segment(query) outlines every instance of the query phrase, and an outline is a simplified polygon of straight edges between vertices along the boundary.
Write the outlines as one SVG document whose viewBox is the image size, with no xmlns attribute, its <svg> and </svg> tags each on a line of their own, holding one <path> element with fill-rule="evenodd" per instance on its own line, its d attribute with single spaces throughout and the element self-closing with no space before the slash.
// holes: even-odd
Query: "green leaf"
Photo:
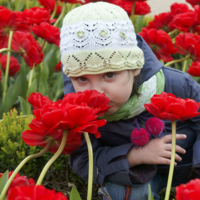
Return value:
<svg viewBox="0 0 200 200">
<path fill-rule="evenodd" d="M 25 115 L 31 114 L 31 106 L 25 99 L 20 96 L 18 96 L 18 98 L 20 102 L 20 106 L 21 112 Z"/>
<path fill-rule="evenodd" d="M 47 65 L 42 63 L 40 65 L 40 77 L 39 88 L 39 92 L 44 95 L 45 95 L 45 92 L 47 92 L 48 88 L 47 80 L 49 75 L 49 70 Z"/>
<path fill-rule="evenodd" d="M 154 200 L 152 193 L 150 184 L 148 184 L 148 200 Z"/>
<path fill-rule="evenodd" d="M 31 93 L 36 92 L 37 92 L 37 80 L 35 79 L 31 84 L 31 85 L 28 89 L 26 95 L 28 97 L 29 97 Z"/>
<path fill-rule="evenodd" d="M 5 172 L 4 173 L 0 179 L 0 194 L 1 194 L 3 189 L 5 185 L 8 180 L 8 170 Z"/>
<path fill-rule="evenodd" d="M 46 54 L 44 58 L 43 63 L 44 63 L 48 66 L 49 72 L 49 77 L 51 77 L 54 72 L 54 69 L 56 65 L 60 60 L 60 56 L 59 49 L 56 45 L 52 45 L 48 44 L 46 49 L 48 49 L 48 53 L 47 51 L 45 54 Z M 49 51 L 49 48 L 50 49 L 52 50 Z M 59 58 L 58 56 L 59 54 Z"/>
<path fill-rule="evenodd" d="M 81 200 L 81 198 L 78 191 L 74 185 L 73 187 L 70 194 L 70 200 Z"/>
<path fill-rule="evenodd" d="M 135 30 L 136 28 L 136 33 L 142 32 L 141 31 L 144 26 L 144 21 L 143 23 L 144 17 L 144 15 L 138 15 L 137 18 L 136 25 Z"/>
<path fill-rule="evenodd" d="M 21 74 L 20 74 L 15 81 L 14 84 L 9 87 L 6 94 L 4 103 L 2 107 L 2 109 L 0 114 L 2 117 L 2 113 L 4 112 L 8 112 L 12 107 L 17 99 L 17 97 L 21 94 L 22 90 L 21 85 Z"/>
<path fill-rule="evenodd" d="M 62 73 L 57 73 L 56 75 L 58 76 L 54 79 L 54 83 L 52 89 L 52 94 L 53 95 L 49 94 L 49 97 L 52 97 L 53 101 L 57 101 L 64 93 L 63 82 Z"/>
<path fill-rule="evenodd" d="M 21 58 L 21 63 L 22 63 L 20 68 L 20 72 L 19 72 L 21 75 L 22 80 L 21 84 L 22 90 L 22 97 L 25 98 L 26 98 L 26 95 L 28 87 L 28 81 L 26 75 L 28 67 L 26 65 L 24 60 L 22 59 Z"/>
</svg>

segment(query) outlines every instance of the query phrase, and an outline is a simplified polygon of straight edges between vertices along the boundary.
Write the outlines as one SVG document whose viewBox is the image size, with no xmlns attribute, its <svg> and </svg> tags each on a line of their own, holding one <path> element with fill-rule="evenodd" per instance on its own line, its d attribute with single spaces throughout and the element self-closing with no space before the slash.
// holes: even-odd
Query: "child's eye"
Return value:
<svg viewBox="0 0 200 200">
<path fill-rule="evenodd" d="M 114 77 L 115 73 L 114 75 L 114 72 L 109 72 L 105 74 L 105 77 L 110 79 Z"/>
<path fill-rule="evenodd" d="M 83 77 L 78 77 L 77 79 L 82 82 L 86 82 L 87 80 L 87 78 Z"/>
</svg>

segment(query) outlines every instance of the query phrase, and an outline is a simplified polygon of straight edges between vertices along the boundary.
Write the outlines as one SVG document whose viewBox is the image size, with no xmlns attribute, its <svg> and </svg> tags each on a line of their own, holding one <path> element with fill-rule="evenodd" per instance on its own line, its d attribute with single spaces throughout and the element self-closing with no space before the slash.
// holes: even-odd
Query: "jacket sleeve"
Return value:
<svg viewBox="0 0 200 200">
<path fill-rule="evenodd" d="M 193 146 L 193 168 L 196 173 L 200 174 L 200 136 L 200 115 L 196 116 L 198 117 L 191 118 L 187 121 L 190 125 L 190 127 L 196 135 L 196 140 Z M 185 76 L 182 80 L 186 81 L 184 82 L 186 83 L 182 85 L 185 92 L 185 96 L 181 98 L 188 98 L 193 99 L 197 102 L 200 102 L 200 86 L 197 82 L 193 80 L 191 76 L 187 74 L 185 74 Z M 199 111 L 200 113 L 200 108 Z M 184 95 L 184 92 L 183 93 Z"/>
<path fill-rule="evenodd" d="M 126 156 L 128 152 L 132 145 L 131 143 L 115 147 L 103 146 L 100 140 L 95 138 L 93 135 L 90 135 L 90 139 L 93 147 L 93 151 L 94 173 L 93 175 L 94 179 L 94 183 L 98 183 L 102 184 L 106 181 L 110 181 L 116 183 L 126 185 L 132 185 L 132 183 L 129 176 L 129 173 L 123 170 L 129 169 L 129 164 L 125 156 Z M 70 154 L 70 163 L 73 170 L 81 177 L 86 181 L 87 181 L 88 177 L 88 154 L 87 145 L 85 140 L 82 135 L 82 143 L 81 147 L 77 149 Z M 115 160 L 116 158 L 124 156 L 124 159 Z"/>
<path fill-rule="evenodd" d="M 196 117 L 190 119 L 190 125 L 191 129 L 195 132 L 197 137 L 195 142 L 193 146 L 193 167 L 194 171 L 200 175 L 200 140 L 200 115 Z M 188 91 L 191 99 L 193 99 L 197 102 L 200 102 L 200 85 L 195 81 L 191 78 L 188 78 L 188 82 L 187 86 L 186 91 Z M 200 113 L 200 108 L 199 111 Z"/>
<path fill-rule="evenodd" d="M 107 146 L 103 146 L 100 140 L 95 138 L 93 135 L 90 135 L 90 139 L 93 147 L 93 165 L 94 163 L 93 170 L 94 168 L 93 177 L 94 183 L 99 183 L 102 185 L 106 182 L 111 182 L 117 184 L 124 185 L 128 185 L 135 186 L 144 183 L 153 177 L 156 173 L 157 169 L 155 165 L 139 165 L 129 169 L 129 164 L 126 156 L 128 152 L 132 147 L 132 143 L 125 144 L 118 146 L 113 147 Z M 86 181 L 88 180 L 88 154 L 87 145 L 84 138 L 82 138 L 82 143 L 81 147 L 77 149 L 70 154 L 70 163 L 73 170 L 82 178 Z"/>
<path fill-rule="evenodd" d="M 197 102 L 200 102 L 200 85 L 195 81 L 192 78 L 189 74 L 176 70 L 169 68 L 164 67 L 163 70 L 164 73 L 166 78 L 166 82 L 167 88 L 165 88 L 166 92 L 175 94 L 178 97 L 180 97 L 184 99 L 188 98 L 193 99 Z M 190 127 L 195 134 L 196 135 L 196 139 L 193 145 L 193 168 L 196 173 L 200 174 L 200 123 L 200 114 L 199 116 L 192 118 L 187 121 L 188 124 L 189 122 Z M 200 113 L 200 108 L 199 111 Z"/>
</svg>

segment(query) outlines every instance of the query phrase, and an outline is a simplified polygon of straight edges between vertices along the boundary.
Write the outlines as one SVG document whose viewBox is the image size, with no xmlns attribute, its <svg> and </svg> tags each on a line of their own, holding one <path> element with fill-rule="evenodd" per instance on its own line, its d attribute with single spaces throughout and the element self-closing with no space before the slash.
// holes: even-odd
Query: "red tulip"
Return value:
<svg viewBox="0 0 200 200">
<path fill-rule="evenodd" d="M 196 61 L 198 62 L 192 62 L 192 65 L 189 65 L 189 69 L 186 71 L 192 76 L 200 77 L 200 61 Z"/>
<path fill-rule="evenodd" d="M 92 2 L 89 0 L 61 0 L 59 1 L 73 4 L 77 4 L 78 3 L 82 5 Z"/>
<path fill-rule="evenodd" d="M 54 141 L 52 145 L 50 146 L 49 151 L 53 153 L 55 153 L 58 149 L 62 140 L 63 132 L 62 130 L 56 130 L 50 131 L 43 126 L 39 124 L 36 120 L 37 119 L 33 119 L 29 126 L 31 129 L 32 130 L 27 130 L 22 133 L 22 138 L 25 143 L 31 146 L 40 146 L 44 148 L 49 140 L 50 139 L 54 139 Z M 68 134 L 67 140 L 64 148 L 62 152 L 62 154 L 69 154 L 77 148 L 81 146 L 81 133 L 76 133 L 72 134 Z"/>
<path fill-rule="evenodd" d="M 19 64 L 17 59 L 11 56 L 10 58 L 9 71 L 9 76 L 14 76 L 20 69 L 20 64 Z M 7 59 L 7 55 L 2 55 L 4 56 L 0 57 L 0 63 L 3 70 L 6 70 Z"/>
<path fill-rule="evenodd" d="M 43 22 L 51 23 L 52 22 L 56 20 L 50 20 L 50 13 L 47 9 L 38 7 L 33 7 L 29 9 L 25 9 L 22 13 L 22 15 L 24 22 L 28 24 L 28 25 L 32 25 L 36 24 L 39 25 Z"/>
<path fill-rule="evenodd" d="M 43 108 L 41 107 L 48 103 L 52 103 L 52 102 L 48 97 L 44 96 L 40 93 L 36 92 L 37 93 L 31 93 L 30 97 L 27 97 L 27 101 L 32 105 L 34 109 L 38 109 Z"/>
<path fill-rule="evenodd" d="M 190 118 L 198 116 L 200 113 L 198 110 L 200 106 L 200 103 L 195 102 L 193 99 L 186 99 L 176 98 L 174 94 L 162 92 L 160 95 L 155 95 L 151 98 L 151 102 L 148 104 L 143 105 L 145 106 L 146 110 L 156 117 L 157 117 L 164 120 L 165 119 L 166 119 L 170 121 L 181 120 L 181 121 L 186 120 Z"/>
<path fill-rule="evenodd" d="M 38 37 L 40 37 L 46 40 L 48 43 L 53 44 L 54 44 L 59 47 L 60 41 L 60 33 L 59 28 L 56 27 L 49 24 L 45 22 L 43 22 L 39 25 L 35 24 L 32 28 L 33 33 Z"/>
<path fill-rule="evenodd" d="M 54 71 L 59 72 L 63 69 L 62 68 L 61 61 L 55 66 Z"/>
<path fill-rule="evenodd" d="M 48 130 L 50 131 L 62 129 L 60 130 L 66 130 L 66 129 L 73 133 L 80 132 L 88 132 L 94 134 L 96 138 L 100 138 L 100 134 L 98 131 L 98 127 L 101 126 L 105 125 L 105 120 L 98 120 L 96 121 L 97 116 L 93 109 L 85 105 L 80 105 L 82 106 L 77 105 L 67 104 L 61 104 L 63 103 L 59 101 L 57 102 L 51 103 L 44 105 L 41 109 L 35 110 L 33 112 L 35 116 L 38 123 L 44 126 L 43 130 Z"/>
<path fill-rule="evenodd" d="M 174 3 L 170 6 L 171 12 L 171 14 L 174 16 L 178 14 L 185 13 L 191 11 L 186 3 Z"/>
<path fill-rule="evenodd" d="M 18 172 L 12 181 L 7 191 L 7 195 L 11 190 L 12 188 L 17 187 L 25 186 L 30 187 L 35 185 L 35 181 L 31 178 L 29 179 L 28 180 L 26 176 L 20 176 L 20 175 Z M 9 179 L 10 177 L 11 176 L 13 172 L 9 172 Z M 0 174 L 0 178 L 1 178 L 3 174 L 1 172 Z"/>
<path fill-rule="evenodd" d="M 2 6 L 1 5 L 0 14 L 0 48 L 7 48 L 8 46 L 8 39 L 10 30 L 14 31 L 29 31 L 29 27 L 21 20 L 21 14 L 18 12 L 12 11 Z"/>
<path fill-rule="evenodd" d="M 200 32 L 200 6 L 194 6 L 196 17 L 197 23 L 198 21 L 198 27 L 197 25 L 196 29 L 198 32 L 199 34 Z"/>
<path fill-rule="evenodd" d="M 164 12 L 166 13 L 161 13 L 157 15 L 156 14 L 153 20 L 154 21 L 149 22 L 148 26 L 145 28 L 149 29 L 153 28 L 155 29 L 159 29 L 157 30 L 161 29 L 166 32 L 169 32 L 173 30 L 173 28 L 169 27 L 169 25 L 173 18 L 172 14 L 169 12 Z"/>
<path fill-rule="evenodd" d="M 24 131 L 22 134 L 22 140 L 29 145 L 33 146 L 37 145 L 45 147 L 50 138 L 54 138 L 54 144 L 50 147 L 50 151 L 55 152 L 58 148 L 61 142 L 63 131 L 68 130 L 68 135 L 66 144 L 64 149 L 63 154 L 67 153 L 68 154 L 77 148 L 81 145 L 81 132 L 88 132 L 98 138 L 102 135 L 98 132 L 98 127 L 105 125 L 106 121 L 104 120 L 97 120 L 97 116 L 107 111 L 107 109 L 110 107 L 104 104 L 109 103 L 108 98 L 96 91 L 87 91 L 85 92 L 80 92 L 76 94 L 69 94 L 65 96 L 63 100 L 60 100 L 56 102 L 49 102 L 39 109 L 33 111 L 35 118 L 30 122 L 29 126 L 31 130 Z"/>
<path fill-rule="evenodd" d="M 53 0 L 38 0 L 40 4 L 46 8 L 46 9 L 50 11 L 50 13 L 54 13 L 53 12 L 55 6 L 55 2 L 57 1 Z M 58 16 L 61 12 L 62 7 L 59 5 L 57 5 L 56 15 L 57 14 Z"/>
<path fill-rule="evenodd" d="M 185 1 L 189 3 L 193 6 L 198 5 L 200 5 L 200 0 L 187 0 Z"/>
<path fill-rule="evenodd" d="M 132 3 L 137 2 L 143 2 L 148 0 L 125 0 L 128 1 Z"/>
<path fill-rule="evenodd" d="M 145 2 L 139 1 L 135 1 L 135 14 L 138 15 L 143 15 L 147 14 L 151 12 L 150 9 L 149 5 Z M 123 0 L 109 0 L 108 2 L 119 6 L 125 10 L 128 14 L 130 17 L 131 13 L 133 4 L 132 0 L 131 1 Z"/>
<path fill-rule="evenodd" d="M 176 197 L 175 195 L 176 200 L 199 200 L 200 192 L 200 179 L 196 179 L 192 180 L 186 184 L 181 184 L 181 185 L 176 187 Z"/>
<path fill-rule="evenodd" d="M 111 3 L 119 6 L 125 10 L 130 17 L 132 10 L 132 5 L 134 4 L 128 1 L 118 0 L 110 0 L 112 1 L 108 1 Z"/>
<path fill-rule="evenodd" d="M 112 106 L 108 106 L 108 105 L 110 102 L 109 98 L 106 97 L 105 94 L 102 94 L 95 90 L 85 90 L 84 92 L 72 93 L 65 95 L 63 99 L 63 103 L 68 103 L 72 104 L 79 105 L 85 104 L 91 108 L 92 108 L 95 110 L 95 114 L 99 116 L 101 116 Z"/>
<path fill-rule="evenodd" d="M 180 31 L 187 32 L 194 32 L 194 33 L 199 31 L 198 24 L 199 26 L 198 20 L 197 22 L 196 15 L 197 15 L 196 12 L 192 11 L 185 13 L 177 14 L 172 21 L 171 24 Z"/>
<path fill-rule="evenodd" d="M 179 53 L 183 55 L 187 55 L 189 54 L 191 55 L 191 59 L 195 61 L 200 60 L 200 36 L 192 33 L 181 33 L 175 37 L 175 44 L 174 44 Z"/>
<path fill-rule="evenodd" d="M 162 30 L 150 29 L 143 28 L 142 30 L 143 31 L 139 33 L 151 48 L 154 53 L 157 57 L 158 59 L 162 59 L 165 63 L 166 62 L 173 60 L 173 57 L 169 54 L 175 54 L 177 51 L 174 47 L 172 40 L 169 35 Z"/>
<path fill-rule="evenodd" d="M 137 15 L 145 15 L 150 13 L 151 11 L 150 6 L 145 2 L 136 1 L 135 6 L 135 10 L 134 14 Z"/>
<path fill-rule="evenodd" d="M 34 38 L 30 33 L 21 32 L 17 31 L 14 35 L 13 37 L 12 48 L 15 50 L 19 51 L 23 50 L 26 52 L 22 54 L 22 55 L 27 65 L 32 69 L 33 65 L 37 66 L 38 64 L 42 62 L 44 55 L 40 46 Z"/>
<path fill-rule="evenodd" d="M 55 190 L 51 190 L 47 189 L 43 186 L 41 185 L 36 185 L 38 186 L 26 187 L 16 187 L 12 189 L 9 193 L 7 197 L 7 200 L 20 200 L 18 199 L 25 200 L 67 200 L 67 197 L 62 194 L 61 192 L 57 192 L 56 194 Z"/>
<path fill-rule="evenodd" d="M 2 80 L 1 76 L 2 78 L 2 73 L 0 69 L 0 81 Z"/>
</svg>

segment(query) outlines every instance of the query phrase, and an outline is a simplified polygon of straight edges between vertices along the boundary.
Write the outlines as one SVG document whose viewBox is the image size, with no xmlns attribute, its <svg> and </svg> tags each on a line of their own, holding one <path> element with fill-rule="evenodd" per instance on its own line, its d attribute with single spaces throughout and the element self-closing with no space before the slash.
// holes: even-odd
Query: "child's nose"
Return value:
<svg viewBox="0 0 200 200">
<path fill-rule="evenodd" d="M 92 85 L 91 90 L 95 90 L 99 92 L 100 93 L 104 93 L 104 92 L 103 88 L 102 88 L 97 85 L 94 86 L 93 87 Z"/>
</svg>

